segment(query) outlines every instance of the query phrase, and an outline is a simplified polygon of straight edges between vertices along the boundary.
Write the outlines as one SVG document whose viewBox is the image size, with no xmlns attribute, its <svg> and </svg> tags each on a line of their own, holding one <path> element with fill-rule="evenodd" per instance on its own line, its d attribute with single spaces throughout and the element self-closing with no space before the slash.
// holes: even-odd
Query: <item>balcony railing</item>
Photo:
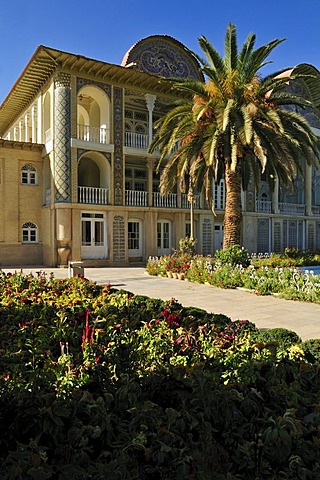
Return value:
<svg viewBox="0 0 320 480">
<path fill-rule="evenodd" d="M 78 203 L 88 204 L 105 205 L 109 204 L 109 200 L 108 198 L 109 194 L 109 190 L 105 188 L 90 187 L 78 186 Z"/>
<path fill-rule="evenodd" d="M 170 193 L 166 196 L 161 196 L 159 192 L 154 192 L 153 195 L 153 205 L 154 207 L 163 208 L 177 208 L 177 194 L 173 193 Z"/>
<path fill-rule="evenodd" d="M 272 211 L 272 203 L 271 201 L 263 200 L 256 200 L 256 212 L 267 213 L 271 213 Z"/>
<path fill-rule="evenodd" d="M 148 135 L 144 134 L 140 134 L 129 132 L 125 132 L 125 146 L 128 147 L 147 150 L 149 145 L 149 139 Z"/>
<path fill-rule="evenodd" d="M 297 204 L 280 202 L 279 205 L 279 209 L 280 213 L 295 215 L 305 215 L 305 205 L 303 204 Z"/>
<path fill-rule="evenodd" d="M 128 206 L 139 206 L 144 207 L 148 206 L 148 192 L 142 191 L 125 190 L 125 204 Z"/>
<path fill-rule="evenodd" d="M 77 129 L 78 127 L 78 139 L 84 141 L 103 144 L 107 144 L 108 142 L 108 136 L 107 134 L 108 130 L 104 127 L 90 127 L 92 126 L 78 124 Z"/>
<path fill-rule="evenodd" d="M 181 207 L 185 209 L 189 209 L 190 207 L 190 203 L 188 200 L 188 195 L 186 194 L 181 194 Z M 194 195 L 194 200 L 193 205 L 195 209 L 200 209 L 200 196 L 198 195 Z"/>
<path fill-rule="evenodd" d="M 320 206 L 312 206 L 312 211 L 313 215 L 318 216 L 320 216 Z"/>
</svg>

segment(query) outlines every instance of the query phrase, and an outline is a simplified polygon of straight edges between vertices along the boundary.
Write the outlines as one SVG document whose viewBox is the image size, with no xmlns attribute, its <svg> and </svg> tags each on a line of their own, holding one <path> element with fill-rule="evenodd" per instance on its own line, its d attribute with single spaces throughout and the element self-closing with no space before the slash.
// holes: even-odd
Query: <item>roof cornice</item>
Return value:
<svg viewBox="0 0 320 480">
<path fill-rule="evenodd" d="M 57 70 L 63 71 L 75 76 L 92 77 L 96 80 L 108 83 L 112 83 L 118 86 L 139 89 L 156 94 L 164 94 L 170 96 L 174 96 L 170 89 L 175 81 L 121 66 L 104 62 L 100 60 L 93 59 L 80 55 L 70 53 L 40 45 L 31 58 L 0 107 L 0 137 L 5 133 L 10 126 L 23 112 L 27 108 L 46 82 L 50 79 Z"/>
</svg>

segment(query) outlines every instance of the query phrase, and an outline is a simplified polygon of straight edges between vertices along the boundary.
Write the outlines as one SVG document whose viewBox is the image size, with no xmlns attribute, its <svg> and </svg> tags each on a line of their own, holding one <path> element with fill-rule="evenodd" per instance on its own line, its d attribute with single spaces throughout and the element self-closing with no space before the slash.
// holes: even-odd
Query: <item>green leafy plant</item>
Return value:
<svg viewBox="0 0 320 480">
<path fill-rule="evenodd" d="M 310 361 L 315 362 L 320 362 L 320 339 L 309 339 L 301 343 L 301 347 L 305 353 L 305 354 Z"/>
<path fill-rule="evenodd" d="M 189 237 L 184 237 L 179 240 L 179 252 L 183 254 L 184 253 L 189 255 L 192 256 L 196 253 L 195 252 L 197 241 L 196 239 Z"/>
<path fill-rule="evenodd" d="M 217 260 L 222 264 L 240 265 L 244 267 L 248 266 L 250 262 L 250 258 L 247 250 L 242 247 L 238 245 L 233 245 L 224 250 L 220 250 L 216 251 L 215 256 L 216 260 Z"/>
<path fill-rule="evenodd" d="M 284 349 L 288 349 L 292 345 L 301 343 L 301 338 L 293 331 L 283 328 L 274 328 L 266 331 L 260 332 L 256 337 L 257 341 L 264 343 L 272 342 L 276 342 L 280 348 Z"/>
</svg>

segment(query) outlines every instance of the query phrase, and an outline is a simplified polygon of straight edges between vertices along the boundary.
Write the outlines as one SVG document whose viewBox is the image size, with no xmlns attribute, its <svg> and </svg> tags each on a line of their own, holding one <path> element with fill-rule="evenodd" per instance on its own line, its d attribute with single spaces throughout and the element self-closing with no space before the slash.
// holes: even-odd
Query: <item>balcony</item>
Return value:
<svg viewBox="0 0 320 480">
<path fill-rule="evenodd" d="M 102 144 L 106 144 L 109 143 L 108 135 L 109 131 L 104 127 L 90 127 L 92 126 L 78 124 L 77 127 L 78 133 L 77 131 L 77 136 L 78 140 L 89 142 Z"/>
<path fill-rule="evenodd" d="M 166 196 L 161 196 L 159 192 L 154 192 L 153 195 L 153 207 L 164 208 L 177 208 L 177 194 L 173 193 L 170 193 Z"/>
<path fill-rule="evenodd" d="M 181 194 L 181 207 L 185 209 L 189 209 L 190 207 L 190 203 L 188 200 L 188 195 L 186 194 Z M 194 198 L 193 205 L 195 209 L 200 209 L 200 196 L 198 195 L 194 195 Z"/>
<path fill-rule="evenodd" d="M 109 190 L 104 188 L 90 187 L 78 186 L 78 202 L 82 204 L 86 204 L 105 205 L 109 204 Z"/>
<path fill-rule="evenodd" d="M 305 214 L 305 205 L 303 204 L 297 204 L 280 202 L 279 205 L 279 209 L 280 213 L 300 216 L 304 216 Z"/>
<path fill-rule="evenodd" d="M 147 150 L 149 145 L 149 139 L 148 135 L 129 132 L 125 132 L 125 146 L 128 147 L 139 149 Z"/>
<path fill-rule="evenodd" d="M 312 214 L 316 216 L 320 216 L 320 206 L 312 206 Z"/>
<path fill-rule="evenodd" d="M 125 190 L 125 205 L 128 206 L 137 206 L 144 207 L 148 206 L 148 192 L 142 191 Z"/>
<path fill-rule="evenodd" d="M 263 213 L 271 213 L 272 211 L 272 203 L 271 201 L 263 200 L 256 200 L 256 212 Z"/>
</svg>

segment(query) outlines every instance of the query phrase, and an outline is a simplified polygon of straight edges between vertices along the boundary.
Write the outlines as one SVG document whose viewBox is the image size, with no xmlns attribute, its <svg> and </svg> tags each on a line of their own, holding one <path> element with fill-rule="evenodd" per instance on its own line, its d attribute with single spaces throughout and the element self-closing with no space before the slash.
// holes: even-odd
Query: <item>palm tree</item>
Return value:
<svg viewBox="0 0 320 480">
<path fill-rule="evenodd" d="M 206 79 L 204 82 L 188 79 L 175 82 L 173 88 L 179 99 L 156 124 L 157 131 L 149 150 L 161 149 L 159 165 L 165 163 L 160 182 L 160 193 L 166 196 L 178 181 L 182 191 L 192 193 L 197 188 L 204 189 L 206 200 L 213 210 L 212 189 L 214 182 L 219 182 L 221 178 L 225 178 L 226 196 L 224 223 L 224 248 L 241 243 L 242 208 L 241 203 L 241 188 L 246 190 L 251 178 L 258 184 L 262 173 L 266 172 L 272 190 L 277 176 L 285 185 L 292 184 L 298 171 L 302 171 L 303 160 L 312 165 L 319 159 L 319 142 L 308 123 L 298 111 L 312 107 L 312 102 L 289 91 L 291 82 L 304 81 L 306 75 L 294 69 L 286 69 L 262 78 L 259 72 L 268 62 L 267 57 L 284 40 L 276 39 L 265 45 L 255 49 L 256 35 L 249 34 L 242 47 L 238 51 L 236 29 L 233 24 L 229 24 L 226 32 L 224 58 L 220 55 L 203 35 L 198 41 L 205 56 L 205 60 L 197 56 Z M 308 82 L 312 84 L 312 77 L 308 74 Z"/>
</svg>

